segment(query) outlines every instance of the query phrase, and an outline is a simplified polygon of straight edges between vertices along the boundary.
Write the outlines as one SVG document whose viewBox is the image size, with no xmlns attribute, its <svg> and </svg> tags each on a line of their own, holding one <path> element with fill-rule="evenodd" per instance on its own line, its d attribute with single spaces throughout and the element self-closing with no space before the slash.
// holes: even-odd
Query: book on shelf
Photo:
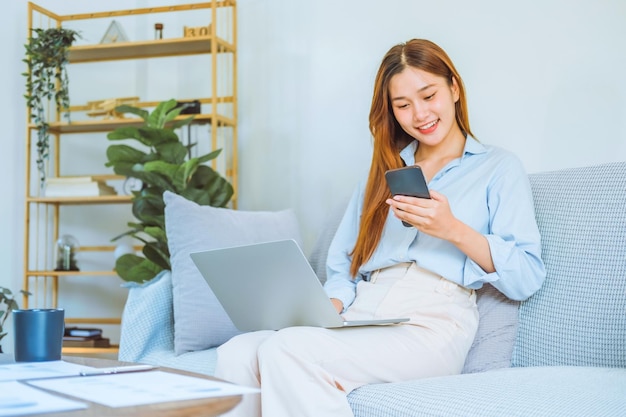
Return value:
<svg viewBox="0 0 626 417">
<path fill-rule="evenodd" d="M 97 335 L 95 336 L 63 336 L 63 341 L 84 341 L 98 339 L 102 338 L 102 335 Z"/>
<path fill-rule="evenodd" d="M 102 335 L 102 329 L 96 328 L 87 328 L 71 327 L 67 327 L 64 331 L 64 337 L 98 337 Z"/>
<path fill-rule="evenodd" d="M 87 183 L 91 182 L 98 181 L 96 177 L 92 176 L 62 176 L 58 177 L 46 177 L 46 184 L 68 184 L 83 183 Z"/>
<path fill-rule="evenodd" d="M 84 197 L 108 195 L 117 195 L 116 191 L 114 187 L 108 185 L 102 181 L 77 179 L 83 177 L 76 177 L 77 181 L 61 181 L 57 178 L 51 181 L 51 179 L 46 180 L 44 195 L 47 197 Z"/>
<path fill-rule="evenodd" d="M 94 338 L 86 337 L 81 340 L 76 340 L 80 337 L 63 337 L 63 347 L 110 347 L 110 338 L 104 338 L 100 337 Z"/>
</svg>

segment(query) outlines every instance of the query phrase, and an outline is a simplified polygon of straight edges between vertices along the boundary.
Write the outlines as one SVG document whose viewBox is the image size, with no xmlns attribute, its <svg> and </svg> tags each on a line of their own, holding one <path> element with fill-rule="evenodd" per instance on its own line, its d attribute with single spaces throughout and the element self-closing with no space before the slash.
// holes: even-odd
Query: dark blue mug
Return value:
<svg viewBox="0 0 626 417">
<path fill-rule="evenodd" d="M 64 333 L 64 309 L 18 309 L 12 311 L 14 330 L 14 353 L 16 362 L 35 362 L 60 360 Z"/>
</svg>

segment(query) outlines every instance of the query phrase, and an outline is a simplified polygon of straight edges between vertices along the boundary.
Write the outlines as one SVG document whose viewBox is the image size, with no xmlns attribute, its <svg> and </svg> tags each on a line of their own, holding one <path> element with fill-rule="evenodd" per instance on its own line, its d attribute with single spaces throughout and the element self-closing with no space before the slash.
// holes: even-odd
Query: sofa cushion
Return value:
<svg viewBox="0 0 626 417">
<path fill-rule="evenodd" d="M 140 284 L 133 282 L 127 282 L 122 285 L 130 289 L 122 317 L 122 324 L 118 360 L 122 361 L 142 363 L 175 368 L 209 375 L 213 375 L 217 359 L 216 348 L 190 352 L 177 356 L 174 351 L 174 330 L 172 306 L 172 296 L 171 271 L 163 271 L 147 283 Z"/>
<path fill-rule="evenodd" d="M 488 417 L 518 416 L 523 417 L 561 417 L 584 416 L 621 417 L 626 409 L 626 369 L 581 367 L 532 367 L 528 368 L 511 368 L 473 374 L 428 378 L 405 382 L 367 385 L 359 388 L 349 394 L 348 399 L 356 417 L 417 417 L 421 416 L 454 417 L 481 416 Z"/>
<path fill-rule="evenodd" d="M 122 285 L 129 289 L 127 300 L 123 311 L 118 360 L 130 362 L 143 362 L 143 358 L 153 350 L 173 350 L 174 340 L 174 329 L 171 319 L 172 311 L 172 298 L 171 271 L 164 270 L 154 278 L 146 283 L 126 282 Z"/>
<path fill-rule="evenodd" d="M 573 365 L 592 366 L 626 367 L 626 267 L 626 163 L 622 162 L 536 174 L 530 176 L 535 203 L 537 220 L 542 238 L 542 257 L 546 265 L 547 277 L 541 290 L 521 305 L 519 329 L 513 356 L 513 366 Z"/>
<path fill-rule="evenodd" d="M 189 254 L 193 252 L 274 240 L 291 239 L 301 242 L 299 228 L 295 215 L 291 210 L 275 211 L 245 211 L 199 205 L 171 192 L 164 192 L 165 220 L 172 271 L 174 322 L 174 348 L 177 355 L 187 352 L 201 350 L 221 345 L 239 332 L 234 326 L 190 258 Z"/>
<path fill-rule="evenodd" d="M 507 368 L 511 366 L 512 353 L 517 331 L 519 302 L 510 300 L 490 284 L 487 284 L 477 291 L 477 304 L 479 315 L 479 324 L 475 338 L 466 359 L 462 373 L 484 372 L 490 370 L 502 368 Z"/>
</svg>

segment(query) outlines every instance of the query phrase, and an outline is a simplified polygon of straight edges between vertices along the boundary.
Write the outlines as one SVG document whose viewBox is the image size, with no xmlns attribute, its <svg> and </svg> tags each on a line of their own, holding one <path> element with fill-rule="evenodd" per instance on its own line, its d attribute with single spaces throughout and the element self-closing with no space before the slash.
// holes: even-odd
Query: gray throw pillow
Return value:
<svg viewBox="0 0 626 417">
<path fill-rule="evenodd" d="M 174 348 L 177 355 L 191 351 L 203 350 L 220 345 L 239 333 L 189 256 L 193 252 L 274 240 L 293 239 L 301 244 L 301 239 L 297 220 L 292 210 L 274 211 L 243 211 L 199 205 L 167 190 L 164 194 L 166 231 L 170 253 L 172 276 L 174 320 Z"/>
<path fill-rule="evenodd" d="M 475 373 L 495 369 L 511 367 L 512 353 L 517 331 L 519 302 L 510 300 L 490 284 L 485 284 L 481 289 L 477 290 L 477 304 L 480 318 L 478 330 L 471 348 L 466 359 L 462 373 Z"/>
</svg>

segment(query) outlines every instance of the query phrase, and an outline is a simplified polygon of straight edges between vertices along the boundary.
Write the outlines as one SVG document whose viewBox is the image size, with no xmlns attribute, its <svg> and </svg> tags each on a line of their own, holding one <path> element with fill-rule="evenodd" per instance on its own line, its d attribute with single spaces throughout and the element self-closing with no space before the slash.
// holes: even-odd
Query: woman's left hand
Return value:
<svg viewBox="0 0 626 417">
<path fill-rule="evenodd" d="M 391 207 L 394 213 L 397 218 L 410 224 L 422 232 L 441 239 L 448 240 L 453 240 L 455 235 L 455 227 L 459 222 L 457 218 L 453 215 L 446 197 L 432 189 L 430 192 L 431 198 L 428 199 L 398 195 L 386 201 Z"/>
<path fill-rule="evenodd" d="M 453 215 L 446 197 L 438 192 L 430 190 L 431 199 L 423 199 L 414 197 L 398 196 L 385 200 L 391 207 L 396 217 L 412 225 L 420 231 L 437 238 L 443 239 L 453 244 L 481 267 L 487 273 L 496 272 L 487 238 L 458 219 Z"/>
</svg>

